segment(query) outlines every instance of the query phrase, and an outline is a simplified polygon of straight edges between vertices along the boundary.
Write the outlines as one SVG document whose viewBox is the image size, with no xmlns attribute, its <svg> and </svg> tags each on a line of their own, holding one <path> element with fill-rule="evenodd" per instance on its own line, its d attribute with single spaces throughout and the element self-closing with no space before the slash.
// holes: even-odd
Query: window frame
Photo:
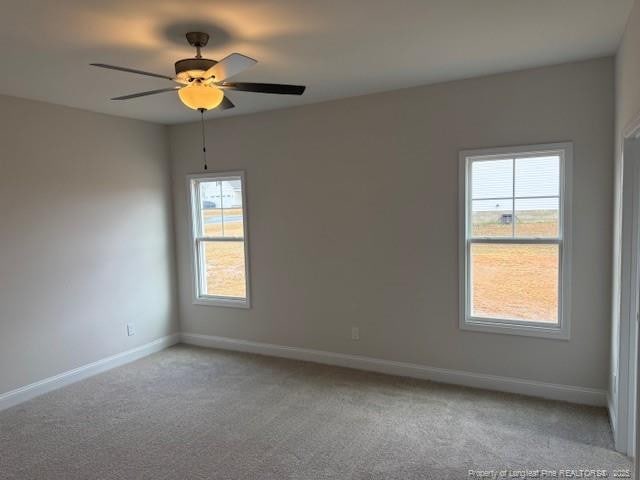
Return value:
<svg viewBox="0 0 640 480">
<path fill-rule="evenodd" d="M 573 158 L 573 144 L 569 142 L 466 150 L 459 151 L 459 312 L 459 328 L 463 330 L 570 340 L 571 305 L 571 234 Z M 470 220 L 472 214 L 471 205 L 472 198 L 471 185 L 471 166 L 474 161 L 535 157 L 545 154 L 559 154 L 560 158 L 558 237 L 548 238 L 504 237 L 480 237 L 472 238 Z M 542 322 L 480 317 L 471 317 L 470 252 L 472 243 L 495 244 L 557 244 L 559 257 L 558 290 L 558 324 L 546 324 Z"/>
<path fill-rule="evenodd" d="M 192 303 L 196 305 L 244 308 L 251 308 L 250 283 L 250 272 L 248 222 L 246 183 L 246 176 L 244 171 L 217 171 L 208 173 L 191 174 L 186 176 L 187 203 L 188 207 L 190 224 L 190 243 L 192 290 Z M 223 180 L 229 177 L 240 177 L 242 193 L 243 237 L 207 237 L 199 234 L 198 228 L 201 220 L 196 216 L 200 213 L 199 188 L 192 188 L 203 181 L 210 181 Z M 200 246 L 203 241 L 243 241 L 245 272 L 245 297 L 232 297 L 202 294 L 202 288 L 205 281 L 203 265 L 204 258 L 200 253 Z"/>
</svg>

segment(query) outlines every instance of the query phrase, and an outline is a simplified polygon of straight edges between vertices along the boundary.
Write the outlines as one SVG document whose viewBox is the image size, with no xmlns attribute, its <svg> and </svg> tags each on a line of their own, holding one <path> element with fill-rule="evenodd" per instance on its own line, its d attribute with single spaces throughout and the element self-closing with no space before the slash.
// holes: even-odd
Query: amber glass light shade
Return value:
<svg viewBox="0 0 640 480">
<path fill-rule="evenodd" d="M 178 92 L 181 101 L 188 107 L 195 110 L 202 109 L 209 110 L 217 107 L 222 101 L 224 97 L 224 93 L 219 89 L 211 85 L 193 84 L 182 87 Z"/>
</svg>

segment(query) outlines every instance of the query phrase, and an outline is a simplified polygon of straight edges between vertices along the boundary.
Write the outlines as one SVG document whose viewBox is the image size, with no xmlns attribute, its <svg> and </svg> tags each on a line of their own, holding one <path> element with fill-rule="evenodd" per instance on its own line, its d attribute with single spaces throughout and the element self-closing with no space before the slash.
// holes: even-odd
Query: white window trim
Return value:
<svg viewBox="0 0 640 480">
<path fill-rule="evenodd" d="M 460 313 L 459 326 L 461 330 L 550 338 L 564 340 L 570 340 L 571 305 L 571 262 L 572 246 L 571 242 L 572 224 L 571 218 L 572 204 L 573 144 L 569 142 L 546 144 L 459 151 L 459 309 Z M 514 154 L 519 158 L 529 155 L 537 155 L 541 153 L 560 153 L 560 198 L 559 241 L 555 239 L 503 239 L 497 238 L 481 239 L 493 243 L 520 243 L 558 244 L 560 257 L 558 291 L 559 310 L 558 315 L 558 324 L 550 325 L 536 322 L 470 317 L 470 288 L 467 288 L 470 268 L 469 241 L 468 235 L 470 207 L 470 200 L 468 178 L 468 160 L 474 157 L 503 157 Z"/>
<path fill-rule="evenodd" d="M 250 284 L 249 245 L 246 182 L 245 171 L 217 171 L 204 173 L 187 175 L 186 180 L 187 201 L 190 224 L 190 248 L 191 252 L 192 304 L 199 305 L 244 308 L 251 308 L 250 295 Z M 203 267 L 199 265 L 198 244 L 196 229 L 197 222 L 196 217 L 198 211 L 195 207 L 198 203 L 198 192 L 192 189 L 192 181 L 211 180 L 224 177 L 240 177 L 242 187 L 243 231 L 244 245 L 246 298 L 217 296 L 201 294 L 200 289 L 202 284 Z"/>
</svg>

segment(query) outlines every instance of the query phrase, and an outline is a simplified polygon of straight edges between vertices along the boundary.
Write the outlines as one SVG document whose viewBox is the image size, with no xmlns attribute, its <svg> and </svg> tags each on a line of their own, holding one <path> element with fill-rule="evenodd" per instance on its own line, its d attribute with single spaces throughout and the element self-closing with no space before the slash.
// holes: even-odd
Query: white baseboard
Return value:
<svg viewBox="0 0 640 480">
<path fill-rule="evenodd" d="M 510 377 L 505 377 L 432 367 L 416 364 L 378 359 L 369 357 L 278 345 L 221 337 L 187 333 L 167 336 L 133 349 L 97 361 L 8 392 L 0 394 L 0 411 L 64 386 L 136 360 L 164 349 L 181 341 L 186 344 L 267 355 L 408 377 L 484 389 L 501 391 L 576 403 L 600 406 L 608 406 L 613 426 L 615 423 L 615 414 L 604 390 L 540 382 Z"/>
<path fill-rule="evenodd" d="M 169 347 L 180 342 L 180 334 L 173 334 L 135 348 L 82 366 L 10 391 L 0 395 L 0 411 L 48 392 L 89 377 L 136 360 Z"/>
<path fill-rule="evenodd" d="M 606 391 L 598 389 L 548 383 L 509 377 L 498 376 L 432 367 L 416 364 L 378 359 L 369 357 L 278 345 L 221 337 L 187 333 L 181 333 L 181 343 L 205 347 L 247 352 L 313 362 L 401 376 L 416 378 L 483 389 L 500 391 L 550 399 L 604 407 L 608 404 Z"/>
</svg>

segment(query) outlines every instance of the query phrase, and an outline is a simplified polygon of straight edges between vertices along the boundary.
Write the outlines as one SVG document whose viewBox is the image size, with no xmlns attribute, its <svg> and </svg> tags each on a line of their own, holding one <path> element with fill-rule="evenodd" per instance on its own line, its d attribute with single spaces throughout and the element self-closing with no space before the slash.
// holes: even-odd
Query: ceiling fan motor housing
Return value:
<svg viewBox="0 0 640 480">
<path fill-rule="evenodd" d="M 185 59 L 182 59 L 175 62 L 175 68 L 176 76 L 184 72 L 196 70 L 205 71 L 217 63 L 217 61 L 209 59 L 201 58 L 189 58 Z"/>
</svg>

